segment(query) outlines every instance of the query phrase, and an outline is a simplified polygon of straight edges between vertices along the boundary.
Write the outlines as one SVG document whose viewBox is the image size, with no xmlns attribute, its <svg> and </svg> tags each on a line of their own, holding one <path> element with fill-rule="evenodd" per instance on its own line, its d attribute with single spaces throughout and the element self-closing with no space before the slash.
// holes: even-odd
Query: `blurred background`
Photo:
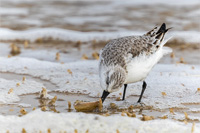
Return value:
<svg viewBox="0 0 200 133">
<path fill-rule="evenodd" d="M 98 59 L 97 56 L 100 49 L 111 39 L 123 36 L 137 35 L 141 35 L 152 29 L 154 26 L 158 26 L 165 22 L 168 27 L 174 27 L 169 32 L 166 37 L 174 36 L 167 45 L 173 48 L 174 52 L 172 54 L 161 60 L 162 63 L 179 63 L 200 64 L 200 53 L 200 0 L 163 0 L 162 1 L 156 0 L 147 1 L 149 0 L 127 0 L 121 1 L 117 0 L 107 1 L 81 1 L 67 0 L 57 1 L 47 0 L 43 1 L 29 0 L 0 0 L 0 56 L 15 56 L 35 58 L 41 60 L 65 62 L 68 62 L 85 59 L 93 60 Z"/>
</svg>

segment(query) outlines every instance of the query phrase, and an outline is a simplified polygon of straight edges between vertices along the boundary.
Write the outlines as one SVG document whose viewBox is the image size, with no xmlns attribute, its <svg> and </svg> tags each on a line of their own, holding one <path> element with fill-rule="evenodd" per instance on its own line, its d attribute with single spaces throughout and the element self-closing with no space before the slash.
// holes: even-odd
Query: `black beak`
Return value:
<svg viewBox="0 0 200 133">
<path fill-rule="evenodd" d="M 104 90 L 101 98 L 102 102 L 103 103 L 106 98 L 110 93 L 110 92 Z"/>
</svg>

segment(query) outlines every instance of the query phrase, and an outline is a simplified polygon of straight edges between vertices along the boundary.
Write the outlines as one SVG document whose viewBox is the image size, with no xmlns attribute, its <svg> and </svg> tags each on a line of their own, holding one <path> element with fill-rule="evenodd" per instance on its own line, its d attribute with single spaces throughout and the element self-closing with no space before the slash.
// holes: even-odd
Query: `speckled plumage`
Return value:
<svg viewBox="0 0 200 133">
<path fill-rule="evenodd" d="M 121 88 L 123 84 L 128 83 L 133 83 L 145 79 L 148 74 L 152 68 L 158 61 L 162 56 L 164 54 L 163 51 L 163 40 L 164 36 L 168 29 L 165 28 L 165 23 L 163 28 L 162 26 L 158 31 L 156 26 L 153 30 L 152 30 L 141 36 L 129 36 L 111 40 L 101 51 L 100 54 L 100 59 L 99 68 L 100 80 L 102 88 L 110 92 L 116 91 L 120 88 Z M 144 65 L 144 67 L 141 66 Z M 149 64 L 144 64 L 147 63 Z"/>
</svg>

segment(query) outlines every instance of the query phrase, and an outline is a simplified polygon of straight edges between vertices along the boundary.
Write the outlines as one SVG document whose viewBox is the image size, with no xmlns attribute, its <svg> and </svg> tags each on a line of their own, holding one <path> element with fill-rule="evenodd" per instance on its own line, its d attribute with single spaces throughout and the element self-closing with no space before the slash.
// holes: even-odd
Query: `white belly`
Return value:
<svg viewBox="0 0 200 133">
<path fill-rule="evenodd" d="M 153 67 L 159 60 L 163 55 L 162 52 L 162 50 L 160 50 L 155 53 L 156 54 L 149 56 L 151 57 L 147 57 L 144 55 L 142 55 L 138 57 L 134 58 L 127 64 L 127 68 L 128 74 L 127 74 L 125 83 L 127 84 L 136 82 L 144 80 L 147 76 Z"/>
</svg>

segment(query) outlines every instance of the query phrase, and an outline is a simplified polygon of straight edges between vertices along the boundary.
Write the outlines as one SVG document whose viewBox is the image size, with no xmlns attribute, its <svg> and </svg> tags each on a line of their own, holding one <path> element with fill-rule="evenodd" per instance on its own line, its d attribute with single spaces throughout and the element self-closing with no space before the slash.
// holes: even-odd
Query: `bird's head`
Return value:
<svg viewBox="0 0 200 133">
<path fill-rule="evenodd" d="M 105 81 L 103 82 L 105 82 L 103 87 L 104 91 L 101 98 L 102 99 L 102 103 L 110 93 L 118 91 L 123 85 L 125 80 L 125 71 L 121 68 L 114 68 L 114 69 L 107 71 Z"/>
</svg>

